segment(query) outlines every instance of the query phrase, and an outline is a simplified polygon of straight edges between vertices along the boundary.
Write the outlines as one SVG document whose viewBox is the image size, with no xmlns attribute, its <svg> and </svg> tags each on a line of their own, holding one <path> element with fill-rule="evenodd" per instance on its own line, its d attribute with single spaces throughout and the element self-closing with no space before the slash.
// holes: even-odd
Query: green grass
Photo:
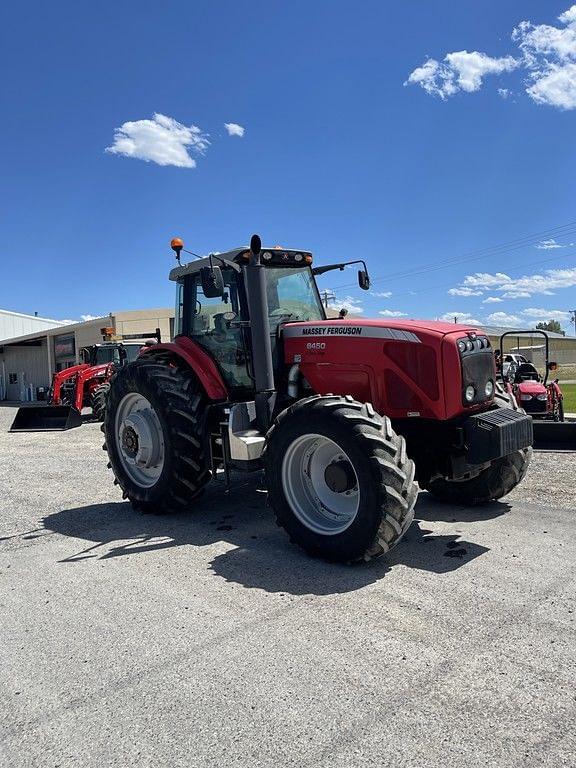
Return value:
<svg viewBox="0 0 576 768">
<path fill-rule="evenodd" d="M 576 384 L 563 384 L 560 380 L 560 386 L 564 396 L 564 408 L 565 412 L 570 413 L 576 413 Z"/>
</svg>

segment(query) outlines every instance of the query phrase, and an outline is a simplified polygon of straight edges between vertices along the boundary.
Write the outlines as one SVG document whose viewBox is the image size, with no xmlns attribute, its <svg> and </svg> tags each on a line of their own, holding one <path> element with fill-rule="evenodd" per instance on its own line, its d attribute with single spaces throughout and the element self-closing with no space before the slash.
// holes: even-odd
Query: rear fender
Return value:
<svg viewBox="0 0 576 768">
<path fill-rule="evenodd" d="M 194 372 L 210 400 L 219 401 L 229 399 L 229 395 L 221 374 L 212 358 L 199 344 L 184 336 L 177 336 L 173 342 L 156 344 L 146 348 L 139 354 L 148 356 L 168 353 L 176 359 L 181 361 Z"/>
</svg>

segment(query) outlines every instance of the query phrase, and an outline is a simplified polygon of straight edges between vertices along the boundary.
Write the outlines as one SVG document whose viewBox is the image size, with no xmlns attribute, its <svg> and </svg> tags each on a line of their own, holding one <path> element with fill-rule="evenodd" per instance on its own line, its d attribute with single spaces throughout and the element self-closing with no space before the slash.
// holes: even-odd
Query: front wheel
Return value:
<svg viewBox="0 0 576 768">
<path fill-rule="evenodd" d="M 330 396 L 316 396 L 297 402 L 279 415 L 267 436 L 264 460 L 269 498 L 279 525 L 285 529 L 292 540 L 310 554 L 331 561 L 351 562 L 370 559 L 385 553 L 398 542 L 411 523 L 418 490 L 413 462 L 407 457 L 404 439 L 395 434 L 388 419 L 377 414 L 371 405 L 359 403 L 350 397 Z"/>
<path fill-rule="evenodd" d="M 205 439 L 207 404 L 205 394 L 191 372 L 145 355 L 122 368 L 110 383 L 103 429 L 106 437 L 105 447 L 117 482 L 135 507 L 147 512 L 163 513 L 188 508 L 211 478 Z"/>
<path fill-rule="evenodd" d="M 92 394 L 91 402 L 93 417 L 96 421 L 103 422 L 105 417 L 107 395 L 110 387 L 110 383 L 104 383 L 95 388 Z"/>
</svg>

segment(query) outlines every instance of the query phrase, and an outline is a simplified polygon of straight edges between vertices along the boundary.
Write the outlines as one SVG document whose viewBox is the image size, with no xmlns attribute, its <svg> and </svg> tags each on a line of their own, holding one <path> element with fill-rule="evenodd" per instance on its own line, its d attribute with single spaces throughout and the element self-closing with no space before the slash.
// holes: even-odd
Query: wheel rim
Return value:
<svg viewBox="0 0 576 768">
<path fill-rule="evenodd" d="M 119 458 L 126 473 L 134 483 L 143 488 L 149 488 L 157 482 L 163 470 L 165 458 L 165 449 L 163 431 L 157 415 L 149 400 L 139 393 L 129 393 L 120 401 L 115 418 L 115 432 Z"/>
<path fill-rule="evenodd" d="M 315 532 L 324 535 L 335 535 L 345 530 L 352 524 L 358 512 L 360 494 L 356 472 L 349 458 L 339 445 L 327 437 L 316 434 L 308 434 L 295 439 L 285 453 L 282 465 L 282 482 L 284 494 L 293 512 L 304 525 Z"/>
</svg>

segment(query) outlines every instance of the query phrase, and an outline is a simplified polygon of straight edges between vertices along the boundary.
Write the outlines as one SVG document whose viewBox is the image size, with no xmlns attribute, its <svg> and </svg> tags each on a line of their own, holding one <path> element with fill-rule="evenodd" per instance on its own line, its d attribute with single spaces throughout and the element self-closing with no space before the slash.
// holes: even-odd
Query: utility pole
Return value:
<svg viewBox="0 0 576 768">
<path fill-rule="evenodd" d="M 328 308 L 329 301 L 335 301 L 336 299 L 334 292 L 325 290 L 321 292 L 321 298 L 325 308 Z"/>
<path fill-rule="evenodd" d="M 571 317 L 570 319 L 573 324 L 574 322 L 574 334 L 576 337 L 576 309 L 572 309 L 574 310 L 571 310 Z"/>
</svg>

